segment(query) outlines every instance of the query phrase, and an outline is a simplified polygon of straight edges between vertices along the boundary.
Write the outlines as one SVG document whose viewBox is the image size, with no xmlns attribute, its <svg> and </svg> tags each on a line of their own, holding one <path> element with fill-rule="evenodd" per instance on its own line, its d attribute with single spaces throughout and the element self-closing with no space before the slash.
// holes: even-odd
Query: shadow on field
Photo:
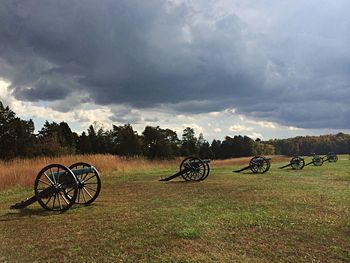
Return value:
<svg viewBox="0 0 350 263">
<path fill-rule="evenodd" d="M 37 216 L 44 217 L 49 216 L 60 215 L 65 213 L 68 211 L 62 212 L 54 212 L 45 210 L 40 207 L 36 208 L 27 208 L 21 209 L 15 210 L 17 209 L 12 210 L 9 212 L 0 216 L 0 222 L 11 221 L 21 219 L 27 217 L 29 218 L 33 216 Z M 91 206 L 84 206 L 76 205 L 75 207 L 71 207 L 70 210 L 73 211 L 77 209 L 80 209 L 89 207 Z"/>
<path fill-rule="evenodd" d="M 183 183 L 188 184 L 192 184 L 190 183 L 196 184 L 201 182 L 199 181 L 168 181 L 166 182 L 162 182 L 165 184 L 185 184 Z"/>
<path fill-rule="evenodd" d="M 10 212 L 1 216 L 0 217 L 0 222 L 10 221 L 20 219 L 24 217 L 39 216 L 44 216 L 53 215 L 53 213 L 42 209 L 40 208 L 24 208 L 26 209 L 17 210 L 13 210 Z"/>
</svg>

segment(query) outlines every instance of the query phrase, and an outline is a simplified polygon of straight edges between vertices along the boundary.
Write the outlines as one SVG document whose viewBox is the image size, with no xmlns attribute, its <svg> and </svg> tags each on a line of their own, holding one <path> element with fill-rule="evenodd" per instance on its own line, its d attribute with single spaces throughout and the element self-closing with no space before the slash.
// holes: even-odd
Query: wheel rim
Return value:
<svg viewBox="0 0 350 263">
<path fill-rule="evenodd" d="M 200 180 L 204 180 L 209 176 L 210 172 L 210 166 L 208 162 L 203 163 L 205 164 L 206 172 L 202 179 Z"/>
<path fill-rule="evenodd" d="M 74 174 L 75 169 L 76 170 L 92 167 L 92 172 L 88 172 L 83 174 L 77 174 L 76 176 L 78 184 L 78 192 L 77 197 L 75 201 L 76 204 L 82 204 L 86 205 L 90 204 L 96 200 L 96 199 L 99 195 L 101 188 L 101 181 L 100 176 L 96 168 L 93 167 L 90 164 L 82 162 L 78 163 L 72 164 L 72 165 L 68 167 L 70 168 Z"/>
<path fill-rule="evenodd" d="M 74 203 L 76 199 L 78 192 L 78 186 L 75 175 L 71 171 L 70 169 L 62 165 L 58 164 L 51 164 L 42 169 L 38 174 L 35 181 L 34 186 L 34 190 L 36 198 L 40 205 L 45 209 L 51 211 L 57 211 L 62 212 L 68 210 Z M 69 198 L 66 198 L 68 194 Z"/>
<path fill-rule="evenodd" d="M 321 157 L 317 156 L 313 158 L 313 164 L 316 166 L 321 166 L 323 163 L 323 161 Z"/>
<path fill-rule="evenodd" d="M 250 166 L 250 170 L 254 173 L 258 173 L 258 167 L 259 159 L 262 157 L 258 156 L 253 157 L 250 161 L 249 166 Z"/>
<path fill-rule="evenodd" d="M 249 164 L 250 168 L 253 173 L 261 173 L 259 174 L 265 173 L 269 170 L 270 166 L 270 161 L 266 158 L 262 156 L 256 156 L 251 159 Z"/>
<path fill-rule="evenodd" d="M 331 162 L 337 162 L 338 158 L 336 155 L 332 155 L 328 157 L 328 161 Z"/>
<path fill-rule="evenodd" d="M 180 167 L 180 171 L 182 171 L 188 168 L 191 168 L 191 170 L 181 175 L 187 181 L 199 181 L 203 179 L 206 174 L 206 167 L 204 163 L 201 159 L 194 157 L 189 157 L 185 159 L 181 163 Z"/>
<path fill-rule="evenodd" d="M 298 157 L 294 157 L 293 159 L 292 157 L 291 163 L 292 169 L 299 170 L 303 168 L 305 164 L 304 160 L 302 158 Z"/>
</svg>

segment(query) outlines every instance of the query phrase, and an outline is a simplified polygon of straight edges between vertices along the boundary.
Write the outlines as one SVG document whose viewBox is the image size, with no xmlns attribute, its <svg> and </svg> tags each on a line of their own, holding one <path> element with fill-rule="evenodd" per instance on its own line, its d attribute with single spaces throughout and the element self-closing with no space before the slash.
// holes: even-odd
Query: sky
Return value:
<svg viewBox="0 0 350 263">
<path fill-rule="evenodd" d="M 76 132 L 81 132 L 94 122 L 107 129 L 114 125 L 129 123 L 141 133 L 146 125 L 173 129 L 181 136 L 182 129 L 189 126 L 209 140 L 218 139 L 239 134 L 264 139 L 336 133 L 341 132 L 350 133 L 350 51 L 350 1 L 346 0 L 286 0 L 282 1 L 224 0 L 63 0 L 52 1 L 26 0 L 3 0 L 0 9 L 0 100 L 11 107 L 21 118 L 34 120 L 36 128 L 40 129 L 45 120 L 60 122 L 65 120 Z"/>
</svg>

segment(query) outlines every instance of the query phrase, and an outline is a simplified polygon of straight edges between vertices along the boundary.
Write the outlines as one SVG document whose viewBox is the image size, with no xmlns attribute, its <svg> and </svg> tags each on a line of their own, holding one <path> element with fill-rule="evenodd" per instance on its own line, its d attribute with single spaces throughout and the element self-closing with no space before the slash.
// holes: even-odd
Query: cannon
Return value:
<svg viewBox="0 0 350 263">
<path fill-rule="evenodd" d="M 179 172 L 176 173 L 168 177 L 160 179 L 159 181 L 169 181 L 173 179 L 181 176 L 185 181 L 202 181 L 206 179 L 209 175 L 210 171 L 210 165 L 209 167 L 210 160 L 207 159 L 203 160 L 199 158 L 195 157 L 186 157 L 181 163 L 179 168 Z"/>
<path fill-rule="evenodd" d="M 324 161 L 323 157 L 322 157 L 318 155 L 314 154 L 312 160 L 308 163 L 304 165 L 307 166 L 313 164 L 315 166 L 322 166 Z"/>
<path fill-rule="evenodd" d="M 300 170 L 304 168 L 305 164 L 304 158 L 303 158 L 299 156 L 294 156 L 290 161 L 290 163 L 281 167 L 279 167 L 279 169 L 283 169 L 289 167 L 290 167 L 294 170 Z"/>
<path fill-rule="evenodd" d="M 337 163 L 338 159 L 337 155 L 333 152 L 329 152 L 326 156 L 323 157 L 323 161 L 326 162 L 326 161 L 335 163 L 336 161 Z"/>
<path fill-rule="evenodd" d="M 67 167 L 60 164 L 51 164 L 43 168 L 37 175 L 34 184 L 34 196 L 31 197 L 23 201 L 11 206 L 11 209 L 23 209 L 36 202 L 38 202 L 45 210 L 63 212 L 69 209 L 74 204 L 79 204 L 88 205 L 95 201 L 99 194 L 101 189 L 101 181 L 99 172 L 95 167 L 87 163 L 79 162 Z"/>
<path fill-rule="evenodd" d="M 324 162 L 333 162 L 333 163 L 338 161 L 338 159 L 337 155 L 333 152 L 329 152 L 327 155 L 322 157 L 318 155 L 314 154 L 312 160 L 307 164 L 305 166 L 312 164 L 316 166 L 322 166 Z"/>
<path fill-rule="evenodd" d="M 238 173 L 249 169 L 253 172 L 251 173 L 261 173 L 259 174 L 266 173 L 270 168 L 270 162 L 271 158 L 267 158 L 262 156 L 255 156 L 250 160 L 249 165 L 241 169 L 232 172 L 234 172 Z"/>
</svg>

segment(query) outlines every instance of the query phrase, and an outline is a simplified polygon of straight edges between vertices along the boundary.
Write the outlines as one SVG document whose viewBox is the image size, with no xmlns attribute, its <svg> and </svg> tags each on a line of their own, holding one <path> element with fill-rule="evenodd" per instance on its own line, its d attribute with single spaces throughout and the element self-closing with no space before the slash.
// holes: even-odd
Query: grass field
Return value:
<svg viewBox="0 0 350 263">
<path fill-rule="evenodd" d="M 350 262 L 350 162 L 346 156 L 334 164 L 327 163 L 320 167 L 305 167 L 303 171 L 283 170 L 276 169 L 283 163 L 273 163 L 270 172 L 261 176 L 248 173 L 235 174 L 230 171 L 240 166 L 234 162 L 218 162 L 213 164 L 211 174 L 206 181 L 199 183 L 170 182 L 164 183 L 156 181 L 161 177 L 174 173 L 179 168 L 175 165 L 135 168 L 130 173 L 107 172 L 102 175 L 103 184 L 101 194 L 93 205 L 86 207 L 76 205 L 62 215 L 44 211 L 37 204 L 21 212 L 7 209 L 10 205 L 32 195 L 32 187 L 13 187 L 0 191 L 0 262 Z"/>
</svg>

